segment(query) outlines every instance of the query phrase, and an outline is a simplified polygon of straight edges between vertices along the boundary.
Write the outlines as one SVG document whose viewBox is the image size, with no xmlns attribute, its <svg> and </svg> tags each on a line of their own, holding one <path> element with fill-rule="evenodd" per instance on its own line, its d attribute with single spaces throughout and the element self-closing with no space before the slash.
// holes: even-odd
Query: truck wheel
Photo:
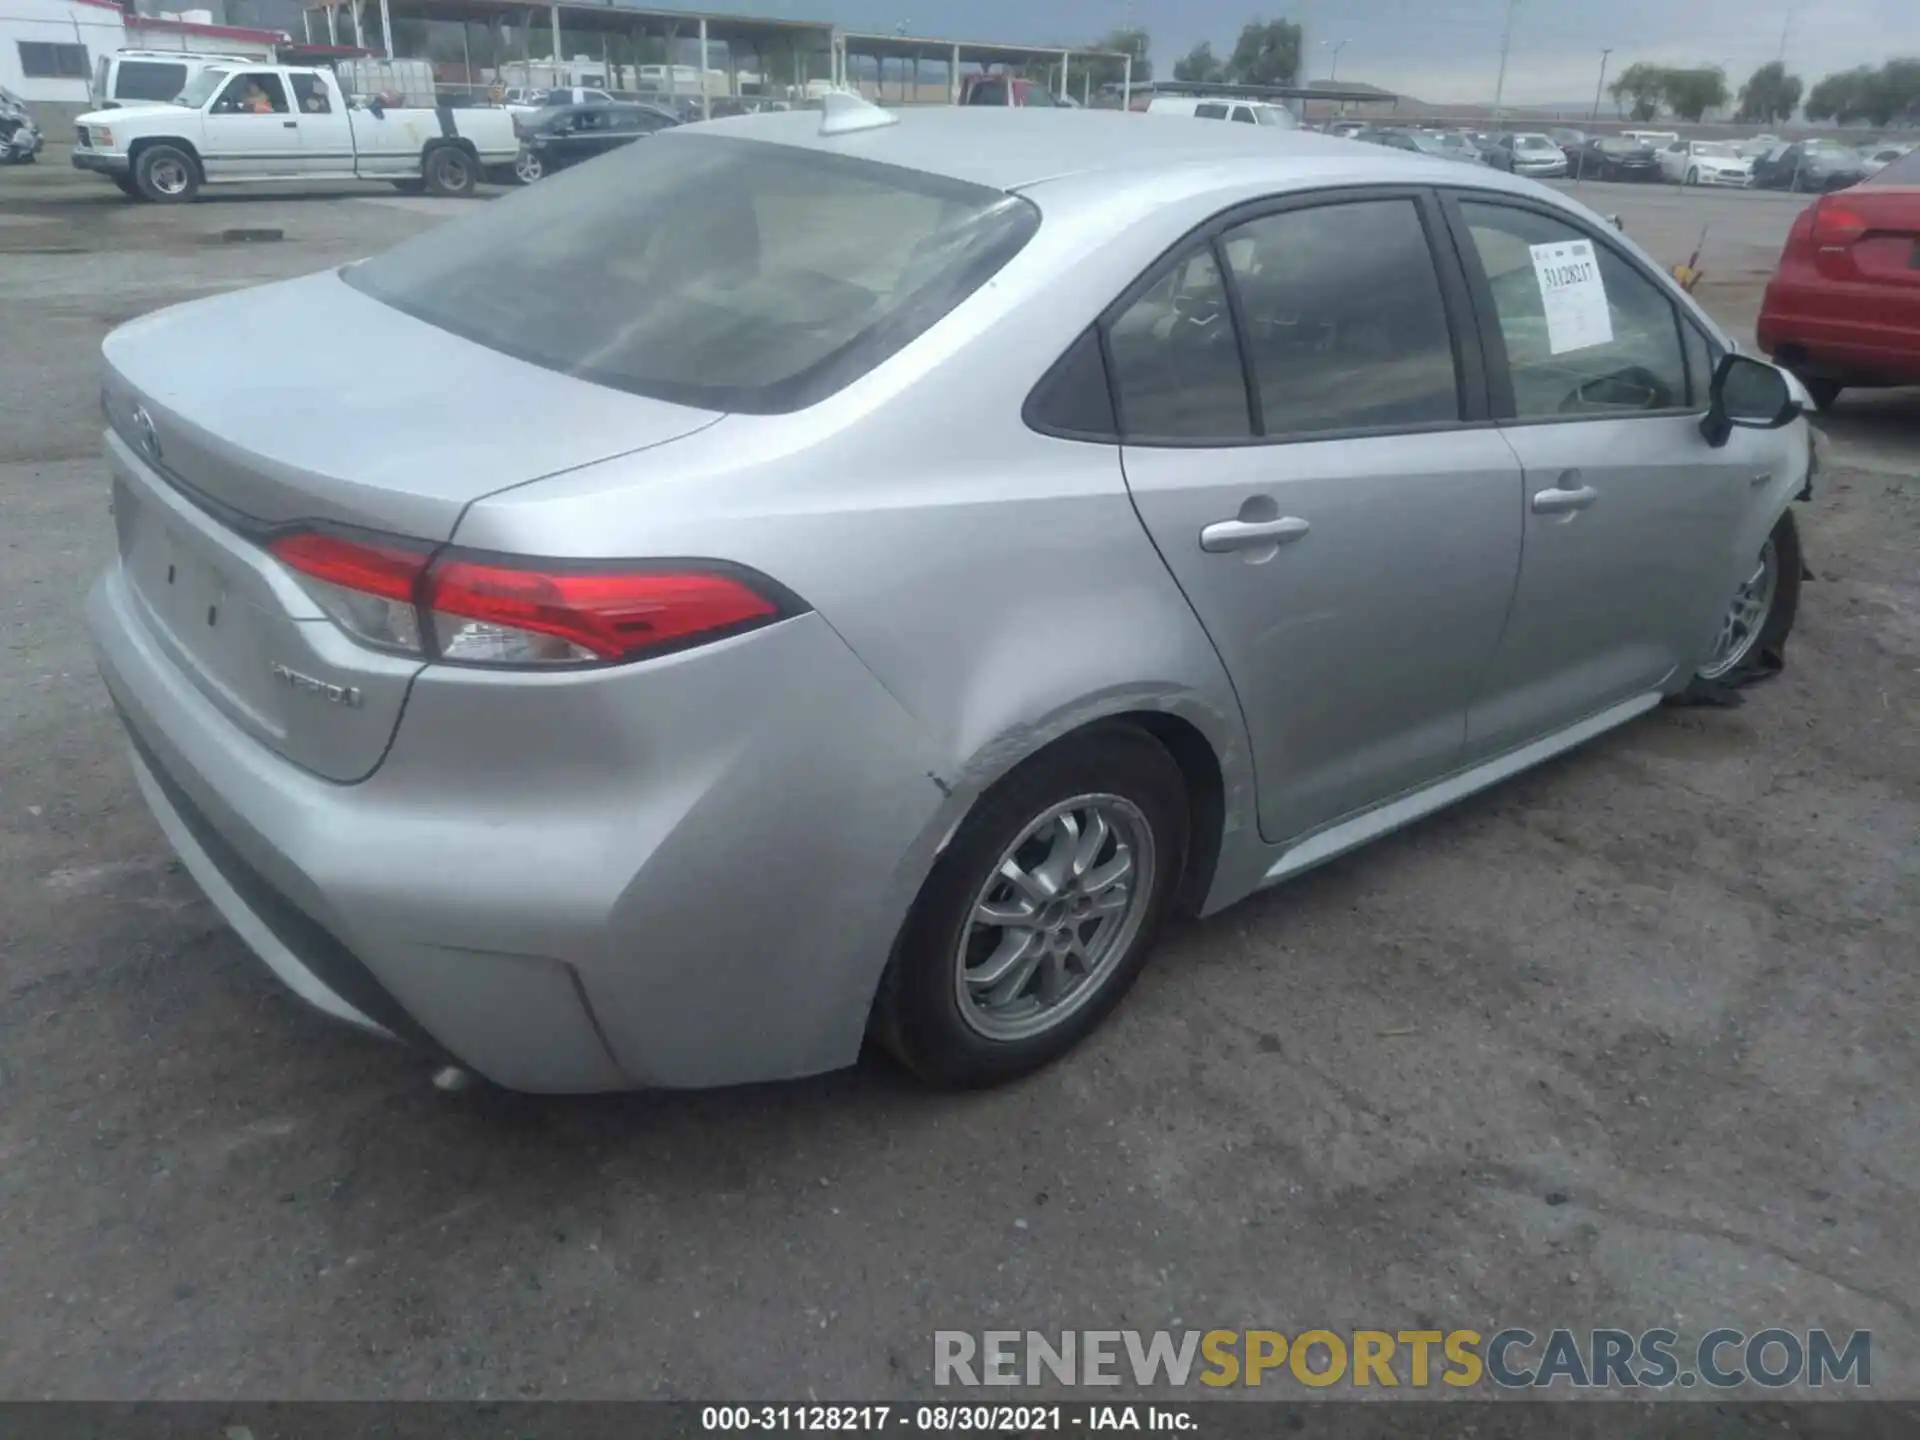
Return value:
<svg viewBox="0 0 1920 1440">
<path fill-rule="evenodd" d="M 143 149 L 135 162 L 134 181 L 143 197 L 158 203 L 182 203 L 194 199 L 200 184 L 199 168 L 193 156 L 184 150 L 168 144 L 156 144 Z"/>
<path fill-rule="evenodd" d="M 435 148 L 424 157 L 424 180 L 427 191 L 436 196 L 458 198 L 471 198 L 475 192 L 478 181 L 478 162 L 463 149 L 453 144 L 445 144 Z"/>
</svg>

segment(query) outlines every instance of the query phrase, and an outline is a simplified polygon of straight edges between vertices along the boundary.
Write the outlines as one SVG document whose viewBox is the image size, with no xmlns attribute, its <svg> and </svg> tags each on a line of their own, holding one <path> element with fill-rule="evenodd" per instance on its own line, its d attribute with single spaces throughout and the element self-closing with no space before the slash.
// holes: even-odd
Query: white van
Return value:
<svg viewBox="0 0 1920 1440">
<path fill-rule="evenodd" d="M 1155 96 L 1148 102 L 1147 113 L 1228 121 L 1292 129 L 1299 129 L 1297 117 L 1283 107 L 1266 102 L 1233 99 L 1180 96 Z"/>
<path fill-rule="evenodd" d="M 125 106 L 170 102 L 200 74 L 210 67 L 243 66 L 262 63 L 263 56 L 135 50 L 128 49 L 97 56 L 92 83 L 92 105 L 101 110 Z"/>
</svg>

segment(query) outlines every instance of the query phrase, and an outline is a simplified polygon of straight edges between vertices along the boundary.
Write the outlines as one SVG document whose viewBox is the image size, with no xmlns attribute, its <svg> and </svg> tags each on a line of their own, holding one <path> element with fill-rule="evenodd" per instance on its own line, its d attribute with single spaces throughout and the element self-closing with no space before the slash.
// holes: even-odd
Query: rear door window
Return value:
<svg viewBox="0 0 1920 1440">
<path fill-rule="evenodd" d="M 121 60 L 114 82 L 114 99 L 168 102 L 180 94 L 187 81 L 187 68 L 184 63 L 157 61 Z"/>
<path fill-rule="evenodd" d="M 1108 336 L 1123 435 L 1137 440 L 1218 441 L 1243 440 L 1253 436 L 1248 391 L 1225 285 L 1211 246 L 1200 246 L 1173 265 L 1108 326 Z"/>
<path fill-rule="evenodd" d="M 1252 124 L 1257 123 L 1254 113 L 1250 107 L 1241 105 L 1234 107 L 1231 118 L 1235 122 Z"/>
<path fill-rule="evenodd" d="M 1319 205 L 1263 216 L 1227 232 L 1223 241 L 1246 330 L 1246 349 L 1253 367 L 1264 433 L 1273 436 L 1333 430 L 1423 426 L 1461 419 L 1460 396 L 1451 334 L 1431 248 L 1415 202 L 1407 197 Z"/>
<path fill-rule="evenodd" d="M 1225 104 L 1203 103 L 1195 107 L 1194 113 L 1197 118 L 1220 119 L 1227 118 L 1228 108 Z"/>
</svg>

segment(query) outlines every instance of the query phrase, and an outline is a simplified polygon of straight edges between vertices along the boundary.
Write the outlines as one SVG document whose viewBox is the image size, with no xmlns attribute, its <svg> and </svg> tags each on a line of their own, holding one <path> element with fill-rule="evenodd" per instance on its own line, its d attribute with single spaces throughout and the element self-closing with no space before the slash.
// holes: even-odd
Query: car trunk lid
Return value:
<svg viewBox="0 0 1920 1440">
<path fill-rule="evenodd" d="M 237 727 L 296 763 L 330 779 L 353 782 L 371 773 L 385 753 L 420 660 L 371 650 L 342 633 L 262 543 L 277 530 L 316 520 L 435 542 L 447 540 L 468 503 L 500 489 L 673 440 L 714 422 L 716 414 L 608 390 L 496 354 L 380 305 L 329 274 L 170 310 L 125 326 L 107 339 L 103 399 L 120 565 L 153 634 L 181 673 Z"/>
</svg>

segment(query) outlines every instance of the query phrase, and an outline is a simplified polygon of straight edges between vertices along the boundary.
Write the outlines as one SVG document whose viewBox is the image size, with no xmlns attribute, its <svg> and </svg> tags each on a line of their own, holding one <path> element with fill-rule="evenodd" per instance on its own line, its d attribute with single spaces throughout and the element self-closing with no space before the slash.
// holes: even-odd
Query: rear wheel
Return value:
<svg viewBox="0 0 1920 1440">
<path fill-rule="evenodd" d="M 1027 1074 L 1058 1058 L 1091 1032 L 1118 1003 L 1143 967 L 1184 865 L 1188 830 L 1187 796 L 1180 769 L 1158 741 L 1129 725 L 1107 723 L 1069 738 L 1022 764 L 978 801 L 936 864 L 902 930 L 876 1005 L 876 1034 L 920 1078 L 944 1086 L 988 1086 Z"/>
<path fill-rule="evenodd" d="M 428 152 L 424 159 L 424 187 L 433 195 L 450 198 L 470 198 L 476 191 L 478 180 L 478 162 L 461 147 L 451 144 L 443 144 Z"/>
<path fill-rule="evenodd" d="M 1765 542 L 1751 571 L 1740 585 L 1722 621 L 1711 655 L 1697 673 L 1700 680 L 1725 682 L 1751 666 L 1776 664 L 1796 618 L 1803 559 L 1793 513 L 1784 512 Z"/>
<path fill-rule="evenodd" d="M 513 168 L 515 177 L 521 184 L 532 184 L 543 178 L 546 172 L 543 161 L 539 155 L 528 149 L 523 148 L 517 156 Z"/>
<path fill-rule="evenodd" d="M 182 203 L 195 197 L 200 184 L 199 167 L 193 156 L 178 147 L 154 143 L 141 151 L 134 165 L 134 181 L 143 197 L 158 203 Z"/>
</svg>

